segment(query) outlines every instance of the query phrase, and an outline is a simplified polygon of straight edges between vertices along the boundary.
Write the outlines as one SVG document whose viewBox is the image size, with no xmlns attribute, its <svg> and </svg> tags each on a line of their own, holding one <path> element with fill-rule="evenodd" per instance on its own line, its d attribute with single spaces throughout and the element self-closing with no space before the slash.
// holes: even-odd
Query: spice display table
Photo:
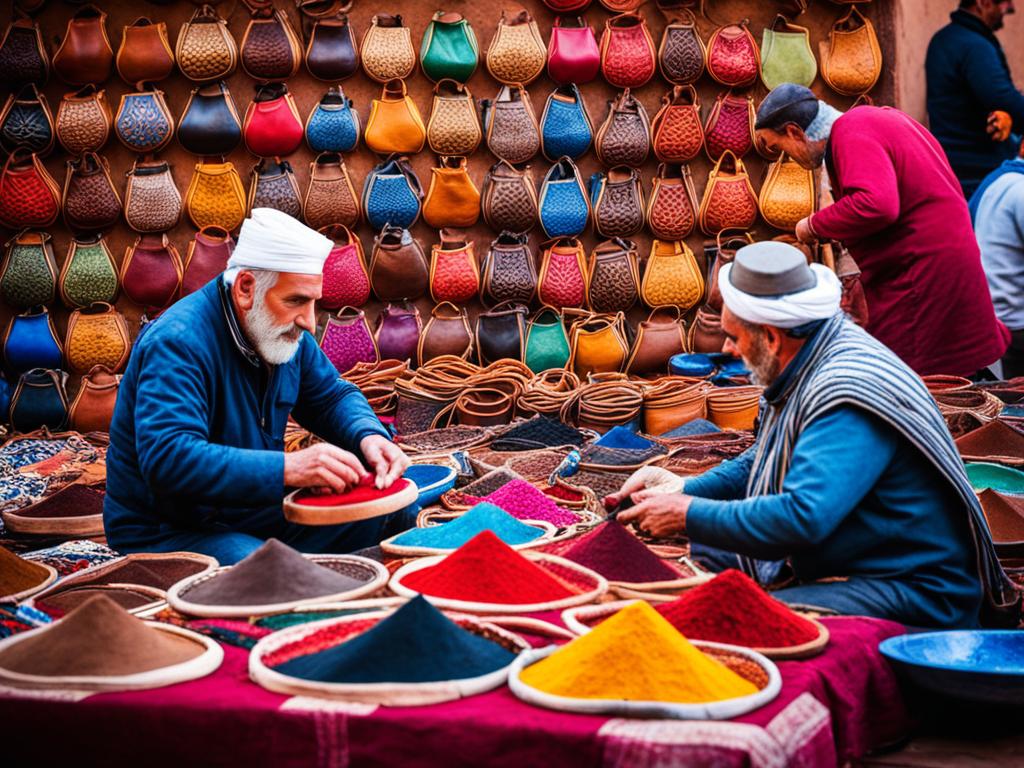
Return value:
<svg viewBox="0 0 1024 768">
<path fill-rule="evenodd" d="M 898 623 L 852 617 L 823 619 L 832 636 L 825 653 L 809 660 L 779 662 L 784 688 L 771 704 L 733 721 L 713 722 L 624 719 L 563 713 L 533 707 L 517 700 L 507 688 L 446 704 L 412 708 L 381 708 L 275 694 L 258 687 L 247 678 L 247 651 L 225 645 L 225 662 L 215 674 L 203 679 L 156 690 L 94 695 L 80 700 L 61 694 L 44 694 L 31 698 L 0 688 L 0 717 L 5 733 L 4 764 L 51 764 L 59 761 L 104 764 L 273 766 L 440 765 L 546 766 L 551 765 L 624 766 L 700 765 L 774 767 L 836 765 L 905 736 L 909 721 L 893 672 L 877 651 L 878 641 L 904 631 Z"/>
</svg>

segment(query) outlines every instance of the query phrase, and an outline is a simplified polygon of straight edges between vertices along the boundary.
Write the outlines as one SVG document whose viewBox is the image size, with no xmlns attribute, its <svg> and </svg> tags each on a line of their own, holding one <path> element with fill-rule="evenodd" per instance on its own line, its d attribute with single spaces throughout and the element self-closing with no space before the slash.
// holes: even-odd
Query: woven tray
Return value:
<svg viewBox="0 0 1024 768">
<path fill-rule="evenodd" d="M 190 560 L 203 567 L 189 578 L 202 575 L 211 571 L 220 565 L 214 557 L 192 552 L 168 552 L 166 553 L 135 553 L 108 561 L 70 574 L 41 594 L 36 595 L 35 600 L 43 600 L 48 595 L 62 591 L 67 588 L 86 583 L 97 585 L 104 584 L 111 586 L 146 586 L 164 596 L 164 591 L 148 585 L 138 585 L 132 582 L 120 581 L 102 581 L 105 575 L 115 571 L 129 559 L 141 563 L 173 559 Z"/>
<path fill-rule="evenodd" d="M 281 630 L 261 639 L 253 648 L 249 657 L 249 675 L 252 680 L 266 689 L 285 694 L 302 695 L 392 706 L 417 706 L 446 702 L 492 690 L 505 683 L 510 666 L 479 677 L 425 683 L 339 683 L 317 682 L 285 675 L 266 665 L 264 659 L 271 654 L 286 651 L 288 646 L 308 642 L 317 643 L 316 635 L 324 634 L 324 648 L 336 646 L 373 628 L 378 622 L 392 614 L 394 610 L 382 610 L 350 616 L 321 620 Z M 498 642 L 511 651 L 520 652 L 530 647 L 523 639 L 508 631 L 475 617 L 447 612 L 447 617 L 466 630 Z"/>
<path fill-rule="evenodd" d="M 58 572 L 51 566 L 44 563 L 32 561 L 35 564 L 46 570 L 47 576 L 39 584 L 22 591 L 8 595 L 0 595 L 0 602 L 19 602 L 44 590 L 54 583 L 58 576 Z"/>
<path fill-rule="evenodd" d="M 379 543 L 381 548 L 385 554 L 401 557 L 416 557 L 448 554 L 458 548 L 438 548 L 403 546 L 393 543 L 406 532 L 401 532 Z M 515 550 L 521 550 L 539 546 L 553 538 L 557 530 L 555 526 L 545 521 L 523 519 L 519 521 L 541 529 L 541 536 L 534 540 L 522 544 L 508 545 Z M 435 525 L 425 525 L 420 527 L 435 527 Z"/>
<path fill-rule="evenodd" d="M 165 593 L 161 590 L 147 586 L 131 584 L 83 585 L 72 585 L 65 589 L 63 580 L 45 594 L 37 594 L 31 600 L 31 605 L 41 610 L 46 607 L 51 607 L 55 610 L 64 610 L 51 602 L 54 597 L 59 598 L 72 592 L 80 591 L 92 593 L 103 593 L 110 597 L 130 614 L 141 617 L 151 617 L 167 606 Z M 144 602 L 130 608 L 114 595 L 126 592 Z M 89 597 L 82 595 L 82 603 Z"/>
<path fill-rule="evenodd" d="M 388 496 L 365 502 L 333 506 L 318 506 L 301 504 L 297 500 L 299 495 L 309 489 L 297 489 L 286 496 L 283 503 L 284 516 L 289 522 L 313 526 L 342 524 L 387 515 L 417 502 L 420 493 L 414 483 L 401 477 L 396 483 L 405 483 L 404 487 Z"/>
<path fill-rule="evenodd" d="M 35 503 L 19 509 L 1 512 L 0 516 L 6 528 L 12 532 L 37 535 L 56 535 L 81 538 L 104 535 L 103 514 L 57 517 L 36 517 L 23 514 L 23 510 L 42 504 L 48 499 L 44 498 Z"/>
</svg>

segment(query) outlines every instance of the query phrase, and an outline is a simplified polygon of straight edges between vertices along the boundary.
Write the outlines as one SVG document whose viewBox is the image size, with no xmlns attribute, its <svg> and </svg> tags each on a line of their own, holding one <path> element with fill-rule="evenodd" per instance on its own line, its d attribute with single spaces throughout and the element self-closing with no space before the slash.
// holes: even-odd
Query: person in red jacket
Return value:
<svg viewBox="0 0 1024 768">
<path fill-rule="evenodd" d="M 756 124 L 757 138 L 769 151 L 784 152 L 807 170 L 825 165 L 835 201 L 797 224 L 796 235 L 800 241 L 833 240 L 844 242 L 859 266 L 868 308 L 868 330 L 921 375 L 938 373 L 985 378 L 988 366 L 1000 359 L 1009 344 L 1010 333 L 996 317 L 966 203 L 959 184 L 939 143 L 924 127 L 903 112 L 889 107 L 859 106 L 844 114 L 819 99 L 806 87 L 786 83 L 775 88 L 759 106 Z"/>
</svg>

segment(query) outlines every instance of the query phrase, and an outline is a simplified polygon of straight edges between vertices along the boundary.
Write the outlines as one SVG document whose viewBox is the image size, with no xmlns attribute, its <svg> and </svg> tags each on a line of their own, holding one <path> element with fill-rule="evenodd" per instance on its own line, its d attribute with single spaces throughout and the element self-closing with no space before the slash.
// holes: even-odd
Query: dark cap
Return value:
<svg viewBox="0 0 1024 768">
<path fill-rule="evenodd" d="M 808 88 L 794 83 L 783 83 L 773 89 L 761 103 L 757 112 L 755 129 L 769 129 L 779 131 L 787 124 L 793 123 L 806 130 L 817 115 L 819 107 L 817 96 Z"/>
<path fill-rule="evenodd" d="M 748 295 L 763 297 L 777 297 L 791 294 L 814 288 L 818 280 L 808 264 L 806 257 L 800 250 L 789 244 L 773 241 L 765 241 L 742 247 L 736 253 L 729 280 L 733 287 Z"/>
</svg>

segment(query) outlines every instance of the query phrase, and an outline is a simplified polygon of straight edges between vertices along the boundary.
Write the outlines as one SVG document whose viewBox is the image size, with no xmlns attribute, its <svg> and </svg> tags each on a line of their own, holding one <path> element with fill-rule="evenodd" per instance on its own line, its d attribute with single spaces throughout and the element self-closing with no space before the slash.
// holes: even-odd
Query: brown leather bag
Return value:
<svg viewBox="0 0 1024 768">
<path fill-rule="evenodd" d="M 521 170 L 504 160 L 499 160 L 488 172 L 485 178 L 481 195 L 484 220 L 494 230 L 500 232 L 505 231 L 524 234 L 535 226 L 538 216 L 538 200 L 535 184 L 529 166 Z"/>
<path fill-rule="evenodd" d="M 91 151 L 99 151 L 106 143 L 109 138 L 112 126 L 112 116 L 104 90 L 97 90 L 95 85 L 89 84 L 75 92 L 63 95 L 55 120 L 55 132 L 58 140 L 69 154 L 76 155 Z"/>
<path fill-rule="evenodd" d="M 369 269 L 371 285 L 376 296 L 383 301 L 404 301 L 418 298 L 426 293 L 429 285 L 429 269 L 421 244 L 407 229 L 387 225 L 375 239 Z"/>
<path fill-rule="evenodd" d="M 104 365 L 96 365 L 82 378 L 80 387 L 69 409 L 70 424 L 72 429 L 80 433 L 99 432 L 109 432 L 121 378 Z"/>
<path fill-rule="evenodd" d="M 107 14 L 94 5 L 89 4 L 81 7 L 68 22 L 64 38 L 53 58 L 53 67 L 58 77 L 70 84 L 78 86 L 103 83 L 110 75 L 114 57 L 106 26 Z"/>
<path fill-rule="evenodd" d="M 597 132 L 594 144 L 598 159 L 606 167 L 613 167 L 617 165 L 640 166 L 645 162 L 650 150 L 650 125 L 648 115 L 641 102 L 632 96 L 629 88 L 625 88 L 613 101 L 609 101 L 608 115 Z"/>
<path fill-rule="evenodd" d="M 597 245 L 591 254 L 588 269 L 587 303 L 592 311 L 602 313 L 627 312 L 639 299 L 640 282 L 639 263 L 637 245 L 633 241 L 616 238 L 607 240 Z"/>
<path fill-rule="evenodd" d="M 5 80 L 13 88 L 30 83 L 45 83 L 49 77 L 50 62 L 39 25 L 28 14 L 27 9 L 21 7 L 16 17 L 8 25 L 0 41 L 0 72 L 4 73 Z"/>
<path fill-rule="evenodd" d="M 646 320 L 640 322 L 636 339 L 626 366 L 626 372 L 632 375 L 647 376 L 663 375 L 668 373 L 668 362 L 673 355 L 687 352 L 687 333 L 685 323 L 677 306 L 654 308 Z"/>
<path fill-rule="evenodd" d="M 538 122 L 525 88 L 520 85 L 513 86 L 503 85 L 494 100 L 483 100 L 483 123 L 487 146 L 494 155 L 512 164 L 525 163 L 535 156 L 541 146 L 541 137 Z"/>
<path fill-rule="evenodd" d="M 286 80 L 295 75 L 302 61 L 302 51 L 297 35 L 283 9 L 275 9 L 273 0 L 242 0 L 252 15 L 239 47 L 242 67 L 249 76 L 259 81 Z"/>
<path fill-rule="evenodd" d="M 644 202 L 640 174 L 636 169 L 625 166 L 619 166 L 608 170 L 607 174 L 596 174 L 591 179 L 591 193 L 593 216 L 596 232 L 606 238 L 633 236 L 643 228 L 645 217 Z"/>
<path fill-rule="evenodd" d="M 126 188 L 124 208 L 125 220 L 132 229 L 138 232 L 161 232 L 169 230 L 176 226 L 180 218 L 183 203 L 181 195 L 171 173 L 170 164 L 164 161 L 154 161 L 143 158 L 135 161 L 132 167 L 126 174 L 128 179 Z"/>
<path fill-rule="evenodd" d="M 169 43 L 166 22 L 154 22 L 142 15 L 124 28 L 122 41 L 117 53 L 116 60 L 117 69 L 123 80 L 132 85 L 143 82 L 157 82 L 169 76 L 174 71 L 174 56 Z"/>
<path fill-rule="evenodd" d="M 529 304 L 535 295 L 537 286 L 537 274 L 534 256 L 530 249 L 526 233 L 517 234 L 505 231 L 501 233 L 491 244 L 484 258 L 481 270 L 481 302 L 486 304 L 488 299 L 495 304 L 507 301 L 515 301 Z"/>
<path fill-rule="evenodd" d="M 252 168 L 247 210 L 250 216 L 254 208 L 275 208 L 301 221 L 303 214 L 302 201 L 294 173 L 288 161 L 276 157 L 270 158 L 264 157 Z"/>
<path fill-rule="evenodd" d="M 70 228 L 77 231 L 95 231 L 108 229 L 116 224 L 122 211 L 121 200 L 113 184 L 106 159 L 92 152 L 87 152 L 79 160 L 67 160 L 67 169 L 62 198 L 62 208 L 65 221 Z"/>
<path fill-rule="evenodd" d="M 237 66 L 238 58 L 238 48 L 227 27 L 227 23 L 211 5 L 201 5 L 193 14 L 191 19 L 183 24 L 178 35 L 175 53 L 178 65 L 185 77 L 193 81 L 204 82 L 226 78 L 233 74 Z"/>
<path fill-rule="evenodd" d="M 463 359 L 468 359 L 473 351 L 473 338 L 466 310 L 448 302 L 442 302 L 435 307 L 420 337 L 417 353 L 418 362 L 421 366 L 430 360 L 443 355 L 454 355 Z"/>
<path fill-rule="evenodd" d="M 84 374 L 97 365 L 102 365 L 115 372 L 121 370 L 127 360 L 131 345 L 124 316 L 112 304 L 97 302 L 89 307 L 73 311 L 69 317 L 64 351 L 68 369 L 71 373 Z"/>
<path fill-rule="evenodd" d="M 326 82 L 336 82 L 352 76 L 359 69 L 359 51 L 353 28 L 345 10 L 352 4 L 334 0 L 297 0 L 296 4 L 302 17 L 304 34 L 307 41 L 304 52 L 306 68 L 313 77 Z"/>
<path fill-rule="evenodd" d="M 349 228 L 355 228 L 360 218 L 360 200 L 353 185 L 342 155 L 338 153 L 321 153 L 310 164 L 310 179 L 303 205 L 307 225 L 317 229 L 334 224 L 342 224 Z"/>
</svg>

